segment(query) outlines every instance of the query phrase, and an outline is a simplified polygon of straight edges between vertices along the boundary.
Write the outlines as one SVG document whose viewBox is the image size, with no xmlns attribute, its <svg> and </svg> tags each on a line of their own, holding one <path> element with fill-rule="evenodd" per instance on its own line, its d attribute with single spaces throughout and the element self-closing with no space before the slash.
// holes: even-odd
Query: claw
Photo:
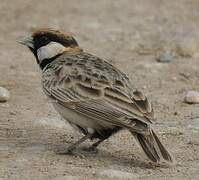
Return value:
<svg viewBox="0 0 199 180">
<path fill-rule="evenodd" d="M 97 154 L 98 153 L 98 149 L 95 147 L 91 146 L 87 148 L 86 147 L 82 148 L 82 150 L 90 153 Z"/>
<path fill-rule="evenodd" d="M 66 148 L 68 149 L 60 149 L 56 151 L 57 154 L 62 155 L 73 155 L 74 154 L 73 151 L 75 149 Z"/>
</svg>

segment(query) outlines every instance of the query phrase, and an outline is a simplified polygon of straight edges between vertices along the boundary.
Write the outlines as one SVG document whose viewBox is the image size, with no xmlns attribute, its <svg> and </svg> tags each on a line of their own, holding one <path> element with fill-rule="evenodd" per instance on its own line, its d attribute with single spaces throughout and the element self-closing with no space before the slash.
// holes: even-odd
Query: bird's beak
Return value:
<svg viewBox="0 0 199 180">
<path fill-rule="evenodd" d="M 32 36 L 24 36 L 26 37 L 21 37 L 16 41 L 19 43 L 23 45 L 26 45 L 27 47 L 34 48 L 33 45 L 34 47 L 33 38 Z"/>
</svg>

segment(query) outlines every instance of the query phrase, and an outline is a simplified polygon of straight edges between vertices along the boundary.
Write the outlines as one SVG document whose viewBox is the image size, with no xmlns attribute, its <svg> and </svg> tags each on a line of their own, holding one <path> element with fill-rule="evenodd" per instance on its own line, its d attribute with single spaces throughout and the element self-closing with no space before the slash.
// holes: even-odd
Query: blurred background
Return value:
<svg viewBox="0 0 199 180">
<path fill-rule="evenodd" d="M 199 10 L 199 2 L 195 0 L 138 0 L 71 0 L 41 0 L 0 0 L 0 88 L 0 102 L 2 94 L 6 96 L 0 104 L 0 179 L 98 179 L 126 179 L 134 178 L 147 179 L 153 178 L 160 179 L 168 178 L 172 179 L 196 179 L 199 175 L 199 142 L 198 138 L 199 128 L 199 92 L 199 50 Z M 30 33 L 34 28 L 49 27 L 72 33 L 82 48 L 86 51 L 106 59 L 111 63 L 126 73 L 130 78 L 133 85 L 144 92 L 149 98 L 155 108 L 156 116 L 155 127 L 160 137 L 176 159 L 177 165 L 171 168 L 159 167 L 153 168 L 136 146 L 130 134 L 124 131 L 116 135 L 100 146 L 100 151 L 98 155 L 70 156 L 62 156 L 55 154 L 54 150 L 60 146 L 68 145 L 80 136 L 73 132 L 71 128 L 60 119 L 42 92 L 40 82 L 40 71 L 33 56 L 27 49 L 16 42 L 18 37 Z"/>
</svg>

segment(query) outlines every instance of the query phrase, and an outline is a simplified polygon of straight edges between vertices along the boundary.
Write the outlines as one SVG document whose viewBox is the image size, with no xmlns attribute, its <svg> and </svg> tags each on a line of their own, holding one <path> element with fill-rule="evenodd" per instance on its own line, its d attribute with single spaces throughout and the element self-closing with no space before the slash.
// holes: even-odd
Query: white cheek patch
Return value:
<svg viewBox="0 0 199 180">
<path fill-rule="evenodd" d="M 44 46 L 40 47 L 37 51 L 37 56 L 40 62 L 45 59 L 49 59 L 56 56 L 56 55 L 60 54 L 65 51 L 65 47 L 59 43 L 55 42 L 50 42 L 50 43 Z"/>
</svg>

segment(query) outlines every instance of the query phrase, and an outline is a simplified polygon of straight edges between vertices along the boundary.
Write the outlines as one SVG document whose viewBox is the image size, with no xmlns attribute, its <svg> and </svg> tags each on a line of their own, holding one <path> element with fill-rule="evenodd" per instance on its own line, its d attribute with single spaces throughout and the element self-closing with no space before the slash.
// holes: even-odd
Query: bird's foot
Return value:
<svg viewBox="0 0 199 180">
<path fill-rule="evenodd" d="M 62 155 L 74 155 L 74 150 L 76 149 L 72 148 L 74 149 L 70 148 L 62 149 L 64 148 L 60 149 L 59 148 L 56 152 L 57 154 Z"/>
<path fill-rule="evenodd" d="M 88 147 L 83 147 L 82 150 L 89 153 L 96 154 L 98 153 L 98 149 L 95 147 L 92 146 Z"/>
</svg>

